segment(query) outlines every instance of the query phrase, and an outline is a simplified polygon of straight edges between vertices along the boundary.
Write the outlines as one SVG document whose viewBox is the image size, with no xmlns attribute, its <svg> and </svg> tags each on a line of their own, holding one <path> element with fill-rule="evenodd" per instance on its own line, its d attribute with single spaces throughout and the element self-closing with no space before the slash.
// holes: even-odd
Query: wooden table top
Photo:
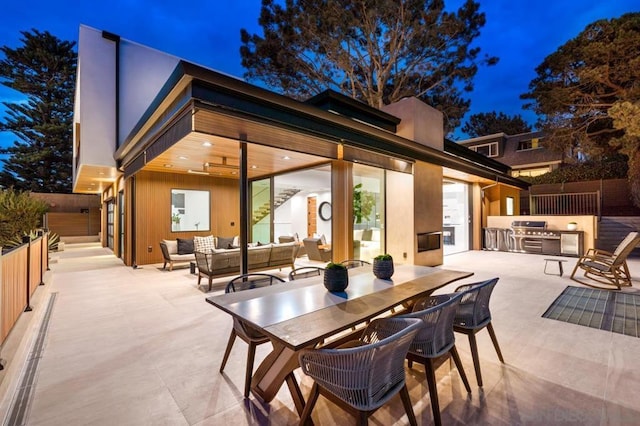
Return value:
<svg viewBox="0 0 640 426">
<path fill-rule="evenodd" d="M 393 280 L 382 280 L 375 278 L 370 267 L 353 268 L 349 270 L 349 285 L 344 293 L 332 293 L 327 291 L 323 284 L 323 276 L 313 277 L 242 292 L 206 297 L 207 302 L 250 324 L 294 350 L 306 347 L 373 317 L 409 300 L 429 294 L 435 290 L 457 280 L 471 276 L 471 272 L 454 271 L 414 265 L 396 265 Z"/>
</svg>

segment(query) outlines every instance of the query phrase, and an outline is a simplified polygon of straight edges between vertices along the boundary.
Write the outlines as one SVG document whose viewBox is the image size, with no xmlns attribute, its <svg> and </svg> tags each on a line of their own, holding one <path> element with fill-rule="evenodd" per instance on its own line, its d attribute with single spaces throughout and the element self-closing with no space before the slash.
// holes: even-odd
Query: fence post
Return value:
<svg viewBox="0 0 640 426">
<path fill-rule="evenodd" d="M 529 214 L 532 215 L 534 214 L 533 201 L 533 196 L 531 192 L 531 189 L 529 189 Z"/>
<path fill-rule="evenodd" d="M 31 247 L 31 239 L 29 235 L 22 236 L 22 242 L 27 244 L 27 256 L 26 267 L 27 271 L 26 276 L 26 289 L 27 305 L 24 312 L 28 312 L 32 311 L 30 304 L 30 269 Z"/>
<path fill-rule="evenodd" d="M 39 230 L 38 229 L 37 234 L 41 239 L 40 254 L 40 280 L 39 285 L 44 285 L 43 276 L 44 278 L 44 273 L 43 269 L 44 265 L 44 258 L 43 254 L 45 241 L 44 234 L 43 230 Z"/>
</svg>

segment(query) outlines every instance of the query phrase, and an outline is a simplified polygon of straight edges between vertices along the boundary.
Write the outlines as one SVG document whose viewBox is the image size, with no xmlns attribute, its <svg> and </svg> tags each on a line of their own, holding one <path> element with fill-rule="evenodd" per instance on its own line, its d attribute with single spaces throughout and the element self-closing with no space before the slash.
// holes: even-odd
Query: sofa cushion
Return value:
<svg viewBox="0 0 640 426">
<path fill-rule="evenodd" d="M 217 237 L 217 243 L 215 248 L 218 249 L 230 249 L 234 248 L 233 245 L 234 238 L 232 237 L 226 238 L 228 237 Z"/>
<path fill-rule="evenodd" d="M 177 242 L 176 240 L 164 240 L 163 238 L 162 242 L 166 245 L 167 249 L 169 255 L 178 253 L 178 249 Z"/>
<path fill-rule="evenodd" d="M 192 238 L 186 239 L 178 238 L 177 241 L 177 253 L 181 255 L 184 254 L 190 254 L 194 252 L 194 241 Z"/>
<path fill-rule="evenodd" d="M 200 237 L 196 236 L 193 238 L 194 244 L 194 251 L 206 253 L 209 253 L 216 248 L 215 241 L 214 237 L 212 236 Z"/>
</svg>

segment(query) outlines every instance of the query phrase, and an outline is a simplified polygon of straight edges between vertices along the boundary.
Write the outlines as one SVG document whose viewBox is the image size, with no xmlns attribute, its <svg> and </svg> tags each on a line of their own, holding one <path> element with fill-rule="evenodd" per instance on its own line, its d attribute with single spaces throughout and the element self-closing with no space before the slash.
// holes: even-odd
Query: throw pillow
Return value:
<svg viewBox="0 0 640 426">
<path fill-rule="evenodd" d="M 222 237 L 218 237 L 217 240 L 217 246 L 214 248 L 223 249 L 227 249 L 232 248 L 233 242 L 233 237 L 228 238 Z"/>
<path fill-rule="evenodd" d="M 327 243 L 326 238 L 324 234 L 322 234 L 320 238 L 320 244 L 322 245 L 326 245 Z"/>
<path fill-rule="evenodd" d="M 178 250 L 177 243 L 177 241 L 175 240 L 163 240 L 167 248 L 168 254 L 176 254 Z"/>
<path fill-rule="evenodd" d="M 198 252 L 209 253 L 216 248 L 215 241 L 213 236 L 201 237 L 196 236 L 193 238 L 194 246 L 194 251 Z"/>
<path fill-rule="evenodd" d="M 179 255 L 186 254 L 192 254 L 194 251 L 194 240 L 192 239 L 185 239 L 177 238 L 177 250 Z"/>
</svg>

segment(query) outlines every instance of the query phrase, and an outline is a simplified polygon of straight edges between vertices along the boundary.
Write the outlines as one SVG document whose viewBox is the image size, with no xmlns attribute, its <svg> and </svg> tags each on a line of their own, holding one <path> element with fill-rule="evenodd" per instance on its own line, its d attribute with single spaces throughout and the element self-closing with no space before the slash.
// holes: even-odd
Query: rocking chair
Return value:
<svg viewBox="0 0 640 426">
<path fill-rule="evenodd" d="M 599 249 L 589 249 L 587 253 L 578 260 L 571 276 L 572 280 L 591 287 L 608 289 L 614 286 L 618 291 L 623 286 L 631 286 L 632 282 L 626 259 L 640 241 L 640 232 L 630 232 L 625 238 L 617 247 L 613 253 Z M 578 269 L 584 270 L 584 277 L 597 282 L 603 285 L 603 287 L 594 284 L 587 281 L 578 280 L 575 276 Z"/>
</svg>

